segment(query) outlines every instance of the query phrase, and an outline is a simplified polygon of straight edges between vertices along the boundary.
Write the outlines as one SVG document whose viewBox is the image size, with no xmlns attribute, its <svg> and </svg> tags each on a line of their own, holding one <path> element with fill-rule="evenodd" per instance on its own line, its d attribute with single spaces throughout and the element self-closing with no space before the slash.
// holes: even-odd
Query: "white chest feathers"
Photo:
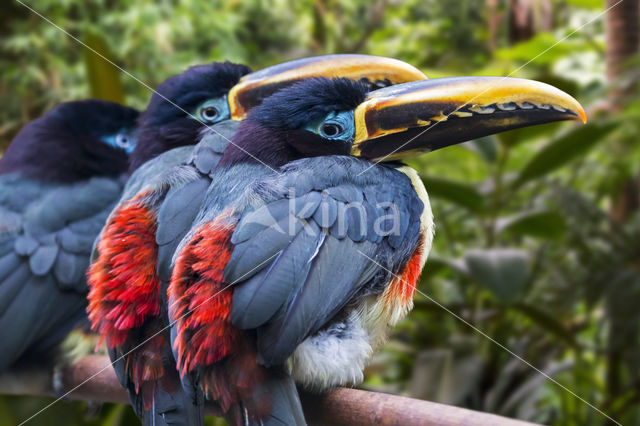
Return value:
<svg viewBox="0 0 640 426">
<path fill-rule="evenodd" d="M 368 333 L 362 325 L 361 320 L 356 312 L 352 312 L 344 321 L 334 323 L 329 327 L 306 339 L 297 347 L 294 353 L 288 360 L 289 369 L 295 381 L 310 390 L 320 391 L 335 386 L 348 386 L 360 383 L 363 379 L 363 372 L 366 362 L 373 352 Z"/>
</svg>

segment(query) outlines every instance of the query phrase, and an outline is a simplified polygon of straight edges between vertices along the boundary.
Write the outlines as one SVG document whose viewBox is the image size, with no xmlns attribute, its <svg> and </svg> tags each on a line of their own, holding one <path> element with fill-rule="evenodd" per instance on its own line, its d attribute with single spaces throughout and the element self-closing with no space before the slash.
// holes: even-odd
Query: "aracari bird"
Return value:
<svg viewBox="0 0 640 426">
<path fill-rule="evenodd" d="M 294 382 L 314 390 L 360 383 L 364 364 L 389 331 L 411 309 L 416 283 L 432 244 L 434 224 L 427 193 L 416 172 L 398 159 L 510 129 L 560 120 L 585 119 L 584 110 L 572 97 L 549 85 L 522 79 L 468 77 L 425 80 L 372 91 L 365 85 L 345 79 L 310 79 L 280 90 L 251 111 L 223 153 L 192 228 L 174 253 L 175 264 L 168 290 L 169 318 L 175 323 L 171 335 L 180 374 L 199 386 L 208 398 L 217 401 L 233 424 L 305 424 Z"/>
<path fill-rule="evenodd" d="M 155 91 L 146 109 L 141 113 L 136 131 L 138 142 L 131 155 L 129 169 L 131 174 L 120 199 L 107 220 L 112 226 L 103 229 L 97 239 L 94 255 L 98 260 L 88 271 L 90 291 L 88 313 L 93 326 L 106 340 L 107 348 L 119 381 L 128 392 L 135 411 L 147 424 L 160 425 L 183 424 L 201 424 L 203 419 L 196 402 L 182 391 L 171 351 L 161 331 L 162 315 L 158 303 L 148 297 L 146 288 L 156 277 L 155 266 L 151 264 L 140 269 L 131 268 L 128 264 L 151 257 L 150 246 L 155 244 L 154 229 L 149 229 L 154 220 L 144 209 L 123 207 L 142 185 L 157 181 L 156 176 L 187 159 L 201 131 L 211 125 L 228 119 L 227 93 L 242 77 L 251 71 L 247 66 L 225 62 L 214 62 L 209 64 L 190 67 L 182 73 L 167 79 Z M 159 334 L 136 351 L 136 346 L 155 333 Z M 154 384 L 162 378 L 162 386 L 156 390 Z M 150 402 L 146 405 L 141 403 L 142 397 Z M 96 311 L 96 302 L 100 307 L 101 311 Z M 124 282 L 130 285 L 125 291 Z M 96 286 L 96 279 L 102 285 Z M 138 367 L 145 365 L 147 370 Z"/>
<path fill-rule="evenodd" d="M 128 155 L 135 146 L 134 128 L 138 112 L 131 108 L 100 100 L 86 100 L 60 104 L 41 117 L 25 125 L 10 144 L 0 162 L 0 343 L 0 371 L 23 359 L 40 355 L 55 347 L 85 316 L 87 286 L 85 272 L 89 264 L 92 244 L 121 193 L 128 166 Z"/>
<path fill-rule="evenodd" d="M 228 98 L 198 105 L 216 107 L 215 116 L 227 120 L 204 130 L 205 140 L 196 146 L 173 149 L 146 163 L 135 172 L 128 183 L 121 201 L 110 218 L 97 244 L 96 259 L 90 270 L 91 287 L 89 313 L 95 329 L 105 336 L 121 382 L 129 391 L 132 403 L 145 423 L 152 417 L 147 414 L 155 403 L 155 412 L 178 423 L 180 418 L 188 424 L 202 423 L 202 409 L 199 417 L 194 414 L 188 416 L 172 407 L 181 407 L 181 403 L 167 404 L 158 402 L 158 398 L 175 399 L 175 361 L 172 362 L 166 314 L 166 290 L 171 272 L 171 256 L 179 242 L 189 229 L 220 157 L 247 112 L 264 98 L 279 89 L 308 77 L 342 75 L 355 80 L 362 80 L 371 88 L 426 78 L 420 71 L 402 61 L 366 55 L 328 55 L 292 61 L 270 67 L 243 77 L 228 93 Z M 162 152 L 162 144 L 146 137 L 147 133 L 162 137 L 167 130 L 158 127 L 163 121 L 151 121 L 152 113 L 148 110 L 142 114 L 139 145 L 133 155 L 136 166 L 144 161 L 136 158 L 136 152 L 147 152 L 146 143 L 155 144 L 154 152 Z M 190 407 L 202 407 L 202 394 L 192 387 Z M 211 82 L 201 80 L 202 87 L 184 88 L 194 91 L 205 90 Z M 187 91 L 175 86 L 176 92 L 187 98 L 191 97 Z M 194 114 L 210 113 L 201 107 Z M 191 143 L 197 142 L 199 138 L 193 135 Z"/>
</svg>

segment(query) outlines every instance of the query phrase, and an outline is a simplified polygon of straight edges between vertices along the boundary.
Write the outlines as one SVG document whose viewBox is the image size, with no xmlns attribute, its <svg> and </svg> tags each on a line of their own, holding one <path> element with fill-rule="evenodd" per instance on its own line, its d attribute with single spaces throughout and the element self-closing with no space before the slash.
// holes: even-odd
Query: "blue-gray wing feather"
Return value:
<svg viewBox="0 0 640 426">
<path fill-rule="evenodd" d="M 213 126 L 215 132 L 208 130 L 203 134 L 199 143 L 193 146 L 186 147 L 182 157 L 171 168 L 167 167 L 158 174 L 167 185 L 166 197 L 162 200 L 158 210 L 157 221 L 156 241 L 158 245 L 158 271 L 160 278 L 164 281 L 168 281 L 171 275 L 173 256 L 178 245 L 182 239 L 189 231 L 199 211 L 208 189 L 212 181 L 211 175 L 214 171 L 228 143 L 239 126 L 239 122 L 231 121 L 226 121 Z M 165 162 L 165 166 L 171 163 Z"/>
<path fill-rule="evenodd" d="M 3 343 L 3 350 L 0 359 L 0 370 L 5 368 L 21 356 L 24 352 L 47 343 L 54 344 L 83 317 L 87 290 L 85 272 L 88 267 L 91 245 L 120 193 L 122 186 L 117 179 L 98 178 L 72 185 L 56 185 L 33 181 L 16 175 L 2 175 L 0 179 L 0 210 L 11 213 L 0 217 L 0 339 Z"/>
<path fill-rule="evenodd" d="M 231 238 L 234 246 L 231 258 L 224 271 L 225 282 L 235 284 L 231 316 L 232 322 L 241 329 L 257 328 L 259 356 L 266 366 L 284 362 L 304 339 L 318 331 L 358 295 L 381 292 L 389 282 L 393 273 L 398 273 L 418 246 L 420 217 L 424 207 L 407 176 L 388 166 L 376 166 L 361 174 L 371 164 L 351 157 L 322 157 L 295 161 L 284 167 L 283 173 L 255 185 L 282 189 L 272 193 L 262 206 L 250 208 L 242 215 Z M 390 201 L 397 217 L 390 219 Z"/>
</svg>

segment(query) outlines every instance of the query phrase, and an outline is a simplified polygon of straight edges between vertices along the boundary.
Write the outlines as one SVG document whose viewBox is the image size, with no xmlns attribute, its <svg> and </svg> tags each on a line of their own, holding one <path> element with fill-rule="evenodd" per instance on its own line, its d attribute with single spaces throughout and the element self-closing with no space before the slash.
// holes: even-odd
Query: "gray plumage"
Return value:
<svg viewBox="0 0 640 426">
<path fill-rule="evenodd" d="M 159 276 L 163 282 L 160 297 L 165 300 L 171 269 L 171 259 L 176 246 L 189 230 L 211 182 L 210 172 L 214 170 L 226 145 L 238 126 L 237 122 L 230 121 L 213 125 L 217 132 L 206 131 L 197 145 L 175 148 L 159 155 L 140 166 L 131 176 L 127 182 L 119 202 L 121 205 L 136 197 L 144 194 L 143 201 L 156 215 L 156 242 L 158 246 L 158 258 L 145 260 L 149 262 L 156 262 Z M 135 392 L 135 385 L 129 379 L 121 352 L 110 350 L 110 358 L 115 361 L 114 368 L 121 385 L 127 389 L 133 406 L 145 425 L 163 426 L 182 425 L 198 425 L 204 423 L 203 396 L 187 379 L 182 380 L 182 392 L 178 389 L 170 393 L 157 386 L 154 395 L 154 407 L 146 411 L 141 405 L 141 399 Z M 166 370 L 175 372 L 175 361 L 169 345 L 162 354 Z M 161 320 L 166 326 L 169 322 L 165 312 L 161 312 Z M 94 245 L 93 259 L 97 256 L 95 249 L 99 236 Z M 181 379 L 176 375 L 176 383 Z"/>
<path fill-rule="evenodd" d="M 16 173 L 0 175 L 0 209 L 3 213 L 0 217 L 0 340 L 4 349 L 0 352 L 0 370 L 4 369 L 25 353 L 48 349 L 46 342 L 56 343 L 63 336 L 83 317 L 87 290 L 85 272 L 89 264 L 89 258 L 92 242 L 120 194 L 122 186 L 118 179 L 96 178 L 73 184 L 47 184 L 25 178 Z"/>
<path fill-rule="evenodd" d="M 226 146 L 239 126 L 239 122 L 233 121 L 226 121 L 212 126 L 215 132 L 208 130 L 203 132 L 201 141 L 195 146 L 187 147 L 188 151 L 184 151 L 184 157 L 180 163 L 174 163 L 167 171 L 158 173 L 162 178 L 161 186 L 165 188 L 163 198 L 158 204 L 156 241 L 159 249 L 158 262 L 158 271 L 162 280 L 167 283 L 170 278 L 173 255 L 177 246 L 190 229 L 199 211 L 203 200 L 212 181 L 211 174 L 215 169 Z M 158 158 L 164 157 L 167 153 Z"/>
<path fill-rule="evenodd" d="M 272 402 L 270 416 L 259 424 L 261 425 L 268 426 L 281 426 L 302 425 L 306 424 L 299 397 L 294 381 L 288 373 L 274 369 L 270 369 L 268 377 L 262 385 L 270 396 Z"/>
<path fill-rule="evenodd" d="M 224 271 L 225 282 L 235 284 L 231 320 L 237 326 L 244 329 L 257 329 L 258 348 L 261 361 L 267 366 L 283 364 L 303 340 L 317 332 L 353 300 L 363 295 L 381 293 L 392 277 L 390 271 L 397 274 L 418 247 L 420 216 L 424 207 L 407 176 L 388 165 L 378 165 L 362 174 L 372 163 L 351 157 L 332 156 L 301 159 L 287 164 L 277 174 L 266 170 L 234 205 L 234 209 L 242 212 L 232 237 L 233 249 L 231 258 Z M 213 192 L 204 203 L 205 210 L 218 211 L 219 201 L 213 201 Z M 235 171 L 231 170 L 239 165 L 221 173 L 215 178 L 222 182 Z M 395 223 L 387 223 L 392 209 L 396 212 Z M 371 262 L 370 258 L 376 259 L 383 267 Z"/>
</svg>

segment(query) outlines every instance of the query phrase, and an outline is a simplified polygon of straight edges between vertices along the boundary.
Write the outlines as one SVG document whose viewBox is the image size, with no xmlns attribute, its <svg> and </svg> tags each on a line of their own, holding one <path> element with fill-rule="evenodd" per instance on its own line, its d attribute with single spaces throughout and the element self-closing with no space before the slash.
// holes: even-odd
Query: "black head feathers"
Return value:
<svg viewBox="0 0 640 426">
<path fill-rule="evenodd" d="M 60 104 L 41 117 L 24 126 L 8 147 L 6 152 L 0 161 L 0 174 L 16 172 L 35 179 L 57 182 L 74 182 L 84 180 L 94 176 L 116 176 L 127 171 L 128 157 L 125 151 L 104 143 L 101 139 L 127 130 L 132 131 L 135 127 L 138 114 L 137 110 L 111 102 L 91 99 Z"/>
<path fill-rule="evenodd" d="M 319 77 L 302 80 L 277 92 L 266 99 L 258 106 L 251 110 L 248 117 L 241 125 L 232 141 L 227 147 L 219 165 L 223 167 L 240 162 L 256 162 L 266 164 L 272 167 L 278 167 L 292 160 L 307 157 L 326 155 L 349 155 L 350 143 L 329 143 L 320 136 L 305 130 L 304 127 L 316 121 L 323 119 L 331 112 L 340 112 L 353 110 L 364 101 L 371 88 L 369 83 L 341 78 L 332 79 Z"/>
<path fill-rule="evenodd" d="M 138 125 L 138 144 L 131 156 L 130 169 L 134 170 L 148 160 L 160 154 L 173 148 L 197 143 L 198 135 L 204 125 L 187 114 L 193 114 L 196 107 L 207 100 L 224 96 L 245 75 L 252 71 L 247 66 L 228 62 L 214 62 L 210 64 L 193 66 L 182 73 L 168 79 L 159 86 L 153 95 L 146 110 L 141 114 Z"/>
<path fill-rule="evenodd" d="M 355 81 L 344 78 L 336 78 L 332 79 L 320 77 L 303 80 L 277 92 L 264 100 L 262 104 L 254 108 L 249 115 L 249 120 L 257 122 L 266 127 L 282 130 L 294 130 L 299 129 L 313 121 L 324 118 L 328 113 L 335 111 L 347 111 L 355 108 L 364 101 L 371 88 L 370 84 L 360 81 Z"/>
</svg>

